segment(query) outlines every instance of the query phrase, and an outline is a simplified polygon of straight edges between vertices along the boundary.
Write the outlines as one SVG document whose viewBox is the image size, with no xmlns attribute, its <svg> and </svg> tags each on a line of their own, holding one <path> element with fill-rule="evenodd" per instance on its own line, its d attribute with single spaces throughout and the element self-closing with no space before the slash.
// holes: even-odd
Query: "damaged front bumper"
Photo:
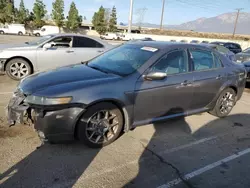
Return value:
<svg viewBox="0 0 250 188">
<path fill-rule="evenodd" d="M 25 97 L 23 94 L 19 94 L 15 93 L 11 99 L 7 108 L 7 117 L 9 125 L 12 126 L 18 123 L 23 124 L 33 124 L 40 138 L 44 140 L 48 140 L 52 142 L 65 141 L 72 140 L 74 139 L 75 127 L 79 118 L 85 110 L 83 105 L 75 104 L 56 106 L 41 106 L 30 104 L 24 102 Z"/>
</svg>

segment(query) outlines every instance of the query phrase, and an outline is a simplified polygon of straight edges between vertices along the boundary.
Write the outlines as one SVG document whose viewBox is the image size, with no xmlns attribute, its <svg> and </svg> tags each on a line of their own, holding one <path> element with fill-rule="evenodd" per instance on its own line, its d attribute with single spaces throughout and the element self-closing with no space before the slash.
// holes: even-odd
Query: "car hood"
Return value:
<svg viewBox="0 0 250 188">
<path fill-rule="evenodd" d="M 21 43 L 17 44 L 0 44 L 0 50 L 14 50 L 27 49 L 31 49 L 36 48 L 36 46 L 32 46 L 24 43 Z"/>
<path fill-rule="evenodd" d="M 84 81 L 85 86 L 86 85 L 95 81 L 99 82 L 99 83 L 104 81 L 106 79 L 113 79 L 119 77 L 121 77 L 116 75 L 104 73 L 86 66 L 86 65 L 79 64 L 77 65 L 63 67 L 48 71 L 37 73 L 33 75 L 27 77 L 21 81 L 18 87 L 22 90 L 24 94 L 29 95 L 41 90 L 48 89 L 49 87 L 62 85 L 65 84 L 69 85 L 69 83 L 75 83 L 79 82 L 82 87 Z M 71 88 L 67 88 L 68 91 Z"/>
</svg>

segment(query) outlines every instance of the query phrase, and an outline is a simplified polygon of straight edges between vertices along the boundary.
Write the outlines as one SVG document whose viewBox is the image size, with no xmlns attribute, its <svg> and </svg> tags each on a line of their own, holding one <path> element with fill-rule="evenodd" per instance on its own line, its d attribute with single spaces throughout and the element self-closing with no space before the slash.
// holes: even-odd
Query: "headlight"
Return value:
<svg viewBox="0 0 250 188">
<path fill-rule="evenodd" d="M 72 97 L 66 97 L 52 98 L 36 96 L 31 96 L 33 95 L 26 97 L 24 101 L 24 102 L 32 104 L 43 105 L 54 105 L 65 104 L 70 103 L 70 102 L 72 99 Z"/>
</svg>

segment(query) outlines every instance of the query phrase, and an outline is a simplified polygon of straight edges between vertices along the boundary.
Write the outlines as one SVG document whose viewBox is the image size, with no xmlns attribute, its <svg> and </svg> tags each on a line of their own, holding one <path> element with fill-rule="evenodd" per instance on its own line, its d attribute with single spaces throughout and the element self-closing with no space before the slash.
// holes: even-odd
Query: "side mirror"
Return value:
<svg viewBox="0 0 250 188">
<path fill-rule="evenodd" d="M 52 44 L 51 43 L 47 43 L 43 45 L 43 49 L 46 50 L 52 47 Z"/>
<path fill-rule="evenodd" d="M 152 71 L 154 72 L 150 72 L 146 75 L 143 75 L 143 78 L 146 80 L 150 80 L 148 81 L 155 80 L 162 80 L 166 78 L 167 77 L 167 73 L 158 71 Z"/>
</svg>

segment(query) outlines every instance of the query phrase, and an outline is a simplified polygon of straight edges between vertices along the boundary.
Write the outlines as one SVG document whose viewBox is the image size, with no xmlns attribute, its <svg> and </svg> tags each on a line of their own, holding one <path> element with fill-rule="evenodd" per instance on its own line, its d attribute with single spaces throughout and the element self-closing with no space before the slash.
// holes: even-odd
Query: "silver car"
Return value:
<svg viewBox="0 0 250 188">
<path fill-rule="evenodd" d="M 5 72 L 11 78 L 15 80 L 20 80 L 25 77 L 35 72 L 42 71 L 50 69 L 67 65 L 76 64 L 87 61 L 102 53 L 107 50 L 111 49 L 114 46 L 103 41 L 98 38 L 91 37 L 83 35 L 71 34 L 57 34 L 55 35 L 49 35 L 42 37 L 35 41 L 27 42 L 23 44 L 13 45 L 0 45 L 0 72 Z"/>
</svg>

